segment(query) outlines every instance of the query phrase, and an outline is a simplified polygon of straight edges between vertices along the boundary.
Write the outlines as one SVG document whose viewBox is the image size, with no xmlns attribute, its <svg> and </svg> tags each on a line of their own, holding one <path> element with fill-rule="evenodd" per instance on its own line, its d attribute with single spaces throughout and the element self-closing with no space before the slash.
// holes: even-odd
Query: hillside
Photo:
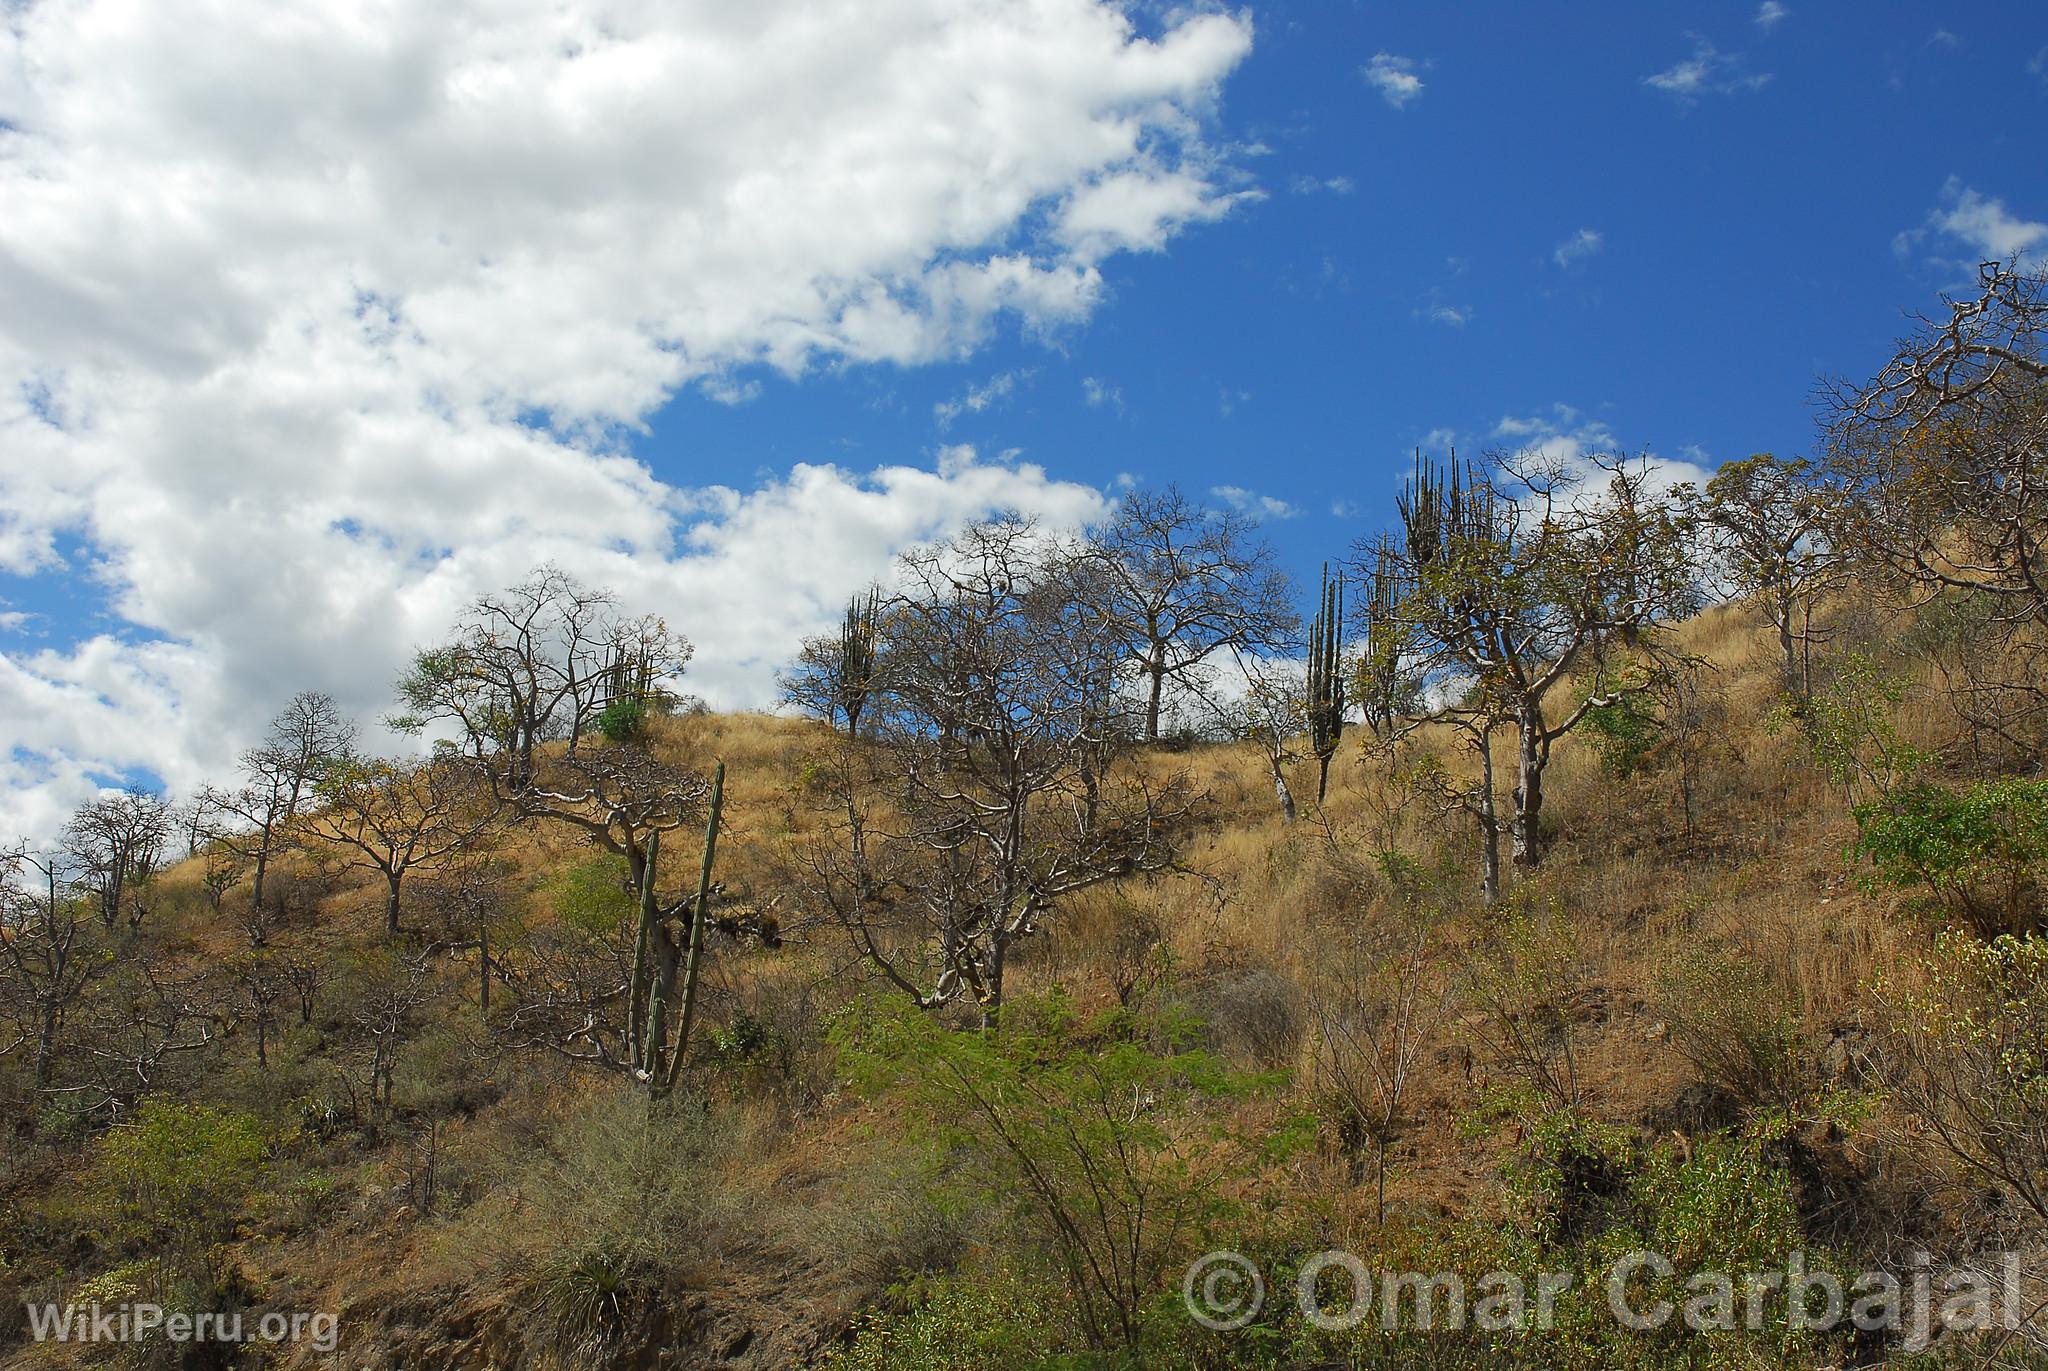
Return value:
<svg viewBox="0 0 2048 1371">
<path fill-rule="evenodd" d="M 1409 800 L 1352 734 L 1333 765 L 1327 801 L 1284 823 L 1257 748 L 1200 743 L 1139 754 L 1155 778 L 1184 772 L 1204 797 L 1174 871 L 1089 888 L 1017 947 L 1011 1004 L 1062 995 L 1077 1026 L 1040 1041 L 1112 1060 L 1117 1038 L 1204 1061 L 1149 1077 L 1152 1103 L 1181 1102 L 1152 1145 L 1182 1160 L 1145 1194 L 1201 1185 L 1201 1210 L 1140 1236 L 1132 1279 L 1173 1278 L 1137 1297 L 1169 1338 L 1148 1355 L 1201 1365 L 1368 1364 L 1434 1347 L 1445 1365 L 1479 1365 L 1505 1346 L 1532 1365 L 1618 1365 L 1616 1346 L 1524 1336 L 1346 1343 L 1305 1326 L 1283 1277 L 1300 1255 L 1331 1247 L 1361 1254 L 1371 1269 L 1460 1270 L 1477 1257 L 1584 1265 L 1662 1194 L 1701 1227 L 1680 1244 L 1777 1261 L 1797 1247 L 1859 1269 L 1919 1248 L 1967 1261 L 2005 1230 L 1993 1198 L 1878 1093 L 1888 1020 L 1872 982 L 1910 974 L 1937 927 L 1911 892 L 1867 889 L 1844 854 L 1858 833 L 1844 797 L 1779 710 L 1768 631 L 1748 605 L 1723 605 L 1678 627 L 1718 706 L 1694 779 L 1692 833 L 1664 752 L 1619 776 L 1584 736 L 1561 744 L 1550 780 L 1554 851 L 1491 911 L 1476 901 L 1470 829 Z M 310 1014 L 285 997 L 258 1064 L 253 1010 L 228 1011 L 112 1135 L 54 1103 L 24 1116 L 6 1153 L 0 1271 L 11 1310 L 40 1299 L 195 1298 L 194 1271 L 242 1309 L 333 1312 L 341 1365 L 810 1366 L 837 1346 L 844 1366 L 1032 1365 L 1084 1331 L 1031 1201 L 969 1118 L 937 1116 L 952 1058 L 909 1035 L 911 1076 L 874 1072 L 868 1030 L 897 1022 L 840 929 L 788 899 L 794 871 L 825 832 L 818 772 L 838 744 L 824 725 L 754 714 L 655 720 L 650 749 L 676 764 L 727 766 L 719 910 L 776 914 L 710 944 L 703 1024 L 683 1091 L 653 1112 L 631 1083 L 544 1051 L 515 1051 L 479 1017 L 474 960 L 409 905 L 404 936 L 385 936 L 382 883 L 335 877 L 309 848 L 273 875 L 288 893 L 271 948 L 318 967 Z M 499 841 L 501 955 L 615 898 L 604 856 L 561 826 L 529 825 Z M 211 912 L 196 858 L 159 875 L 142 932 L 161 983 L 223 982 L 251 955 L 238 923 Z M 1206 1335 L 1175 1314 L 1181 1264 L 1203 1246 L 1240 1249 L 1274 1265 L 1266 1316 L 1248 1332 Z M 1776 1329 L 1667 1343 L 1664 1364 L 1802 1365 L 1806 1356 L 1897 1354 L 1897 1341 L 1803 1342 Z M 1407 1077 L 1379 1135 L 1343 1101 L 1373 1096 L 1347 1034 L 1374 1041 L 1391 1021 L 1414 1040 L 1390 1059 Z M 1908 618 L 1841 613 L 1834 651 L 1886 650 Z M 1898 717 L 1930 750 L 1944 741 L 1934 679 L 1923 668 Z M 24 1344 L 19 1322 L 0 1325 L 15 1365 L 93 1364 L 91 1348 Z M 375 1009 L 407 957 L 428 977 L 399 1021 L 378 1025 Z M 260 1365 L 324 1365 L 329 1353 L 303 1340 L 266 1350 Z M 367 1110 L 381 1041 L 391 1052 L 390 1111 Z M 1578 1102 L 1567 1120 L 1538 1087 L 1564 1069 Z M 1085 1073 L 1040 1127 L 1087 1105 Z M 1296 792 L 1313 796 L 1313 761 L 1294 764 Z M 1019 1101 L 1053 1087 L 1026 1072 Z"/>
</svg>

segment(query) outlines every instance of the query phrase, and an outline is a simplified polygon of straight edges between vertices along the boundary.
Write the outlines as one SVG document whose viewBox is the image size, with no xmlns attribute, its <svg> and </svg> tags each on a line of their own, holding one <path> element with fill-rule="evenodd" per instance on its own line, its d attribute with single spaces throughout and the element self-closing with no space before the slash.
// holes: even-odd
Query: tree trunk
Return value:
<svg viewBox="0 0 2048 1371">
<path fill-rule="evenodd" d="M 994 939 L 985 981 L 981 1010 L 981 1027 L 984 1032 L 993 1032 L 998 1028 L 1002 1005 L 1003 985 L 1008 937 L 998 934 Z"/>
<path fill-rule="evenodd" d="M 488 942 L 488 924 L 479 924 L 478 933 L 479 968 L 479 995 L 480 1015 L 487 1023 L 490 1009 L 490 960 Z"/>
<path fill-rule="evenodd" d="M 1269 758 L 1271 773 L 1277 798 L 1283 815 L 1284 822 L 1292 824 L 1297 818 L 1297 807 L 1285 778 L 1280 761 L 1276 758 Z"/>
<path fill-rule="evenodd" d="M 1160 721 L 1165 671 L 1164 647 L 1155 647 L 1153 656 L 1145 663 L 1145 671 L 1148 678 L 1148 695 L 1145 738 L 1149 742 L 1156 742 L 1159 736 Z"/>
<path fill-rule="evenodd" d="M 385 907 L 385 930 L 388 937 L 397 937 L 401 931 L 400 919 L 402 871 L 386 872 L 387 884 L 387 897 Z"/>
<path fill-rule="evenodd" d="M 1541 748 L 1542 722 L 1539 703 L 1529 701 L 1520 706 L 1517 716 L 1517 746 L 1518 780 L 1513 793 L 1514 809 L 1511 822 L 1512 860 L 1517 867 L 1533 868 L 1539 864 L 1542 855 L 1539 826 L 1543 798 L 1542 775 L 1545 760 Z"/>
<path fill-rule="evenodd" d="M 1492 906 L 1499 901 L 1501 893 L 1500 825 L 1498 818 L 1493 757 L 1490 730 L 1482 736 L 1479 750 L 1481 759 L 1482 779 L 1479 797 L 1478 818 L 1482 841 L 1482 896 L 1487 905 Z"/>
<path fill-rule="evenodd" d="M 697 1007 L 700 967 L 707 925 L 717 834 L 722 809 L 725 766 L 721 760 L 715 770 L 697 891 L 693 904 L 692 924 L 684 972 L 683 994 L 676 1042 L 666 1078 L 661 1087 L 664 1094 L 672 1090 L 683 1065 Z"/>
<path fill-rule="evenodd" d="M 45 1089 L 49 1085 L 53 1070 L 58 1022 L 58 1012 L 53 1004 L 43 1010 L 39 1027 L 34 1068 L 34 1083 L 38 1090 Z"/>
</svg>

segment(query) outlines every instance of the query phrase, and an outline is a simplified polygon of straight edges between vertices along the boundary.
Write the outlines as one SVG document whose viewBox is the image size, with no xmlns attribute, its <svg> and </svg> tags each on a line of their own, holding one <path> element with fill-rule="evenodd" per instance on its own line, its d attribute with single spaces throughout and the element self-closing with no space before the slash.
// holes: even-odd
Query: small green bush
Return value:
<svg viewBox="0 0 2048 1371">
<path fill-rule="evenodd" d="M 636 697 L 614 700 L 598 714 L 597 727 L 603 737 L 614 743 L 636 743 L 645 739 L 650 710 L 644 700 Z"/>
<path fill-rule="evenodd" d="M 2040 871 L 2048 856 L 2048 781 L 2011 779 L 1976 785 L 1959 792 L 1923 782 L 1903 786 L 1884 798 L 1857 805 L 1853 812 L 1861 830 L 1852 853 L 1871 862 L 1879 883 L 1897 887 L 1926 886 L 1952 915 L 1983 936 L 2030 931 L 2040 925 Z"/>
<path fill-rule="evenodd" d="M 254 1117 L 195 1105 L 153 1099 L 142 1106 L 134 1124 L 112 1130 L 101 1140 L 94 1166 L 95 1178 L 106 1203 L 108 1233 L 125 1241 L 198 1244 L 220 1241 L 232 1231 L 238 1206 L 250 1191 L 270 1145 L 262 1125 Z"/>
</svg>

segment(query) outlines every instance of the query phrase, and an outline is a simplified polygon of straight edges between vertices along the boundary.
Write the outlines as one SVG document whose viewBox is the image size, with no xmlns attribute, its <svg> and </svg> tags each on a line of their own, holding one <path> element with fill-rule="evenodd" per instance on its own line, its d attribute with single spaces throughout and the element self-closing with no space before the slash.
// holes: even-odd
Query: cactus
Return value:
<svg viewBox="0 0 2048 1371">
<path fill-rule="evenodd" d="M 694 897 L 663 910 L 655 894 L 660 832 L 649 834 L 641 868 L 639 886 L 639 914 L 633 975 L 629 993 L 625 1039 L 634 1076 L 646 1085 L 651 1101 L 671 1094 L 679 1078 L 695 1017 L 708 908 L 714 889 L 712 881 L 717 833 L 722 811 L 725 765 L 720 761 L 714 773 L 698 885 Z M 687 947 L 679 944 L 672 924 L 686 914 L 689 920 Z M 671 1042 L 668 1024 L 672 1004 L 676 1007 L 677 1029 Z"/>
<path fill-rule="evenodd" d="M 1306 722 L 1310 742 L 1319 764 L 1318 803 L 1322 803 L 1326 795 L 1329 765 L 1341 738 L 1346 710 L 1345 682 L 1341 659 L 1343 624 L 1343 583 L 1341 573 L 1333 582 L 1326 562 L 1323 567 L 1319 610 L 1310 628 L 1306 704 Z"/>
<path fill-rule="evenodd" d="M 841 630 L 837 703 L 846 720 L 849 738 L 857 733 L 858 720 L 871 694 L 875 671 L 879 601 L 878 592 L 870 590 L 865 597 L 856 596 L 849 600 Z"/>
</svg>

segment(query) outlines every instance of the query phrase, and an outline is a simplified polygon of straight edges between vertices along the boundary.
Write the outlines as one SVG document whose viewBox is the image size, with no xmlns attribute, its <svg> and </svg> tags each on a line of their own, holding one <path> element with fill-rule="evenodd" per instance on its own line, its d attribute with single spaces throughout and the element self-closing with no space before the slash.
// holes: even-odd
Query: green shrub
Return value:
<svg viewBox="0 0 2048 1371">
<path fill-rule="evenodd" d="M 1249 1146 L 1202 1124 L 1200 1102 L 1250 1088 L 1258 1079 L 1232 1073 L 1207 1054 L 1189 1047 L 1192 1023 L 1119 1009 L 1084 1023 L 1062 995 L 1006 1004 L 1000 1028 L 978 1032 L 949 1030 L 925 1012 L 892 998 L 842 1019 L 836 1037 L 856 1083 L 871 1091 L 901 1091 L 925 1136 L 984 1210 L 1023 1218 L 1066 1285 L 1070 1305 L 1089 1345 L 1135 1350 L 1144 1339 L 1147 1313 L 1199 1240 L 1230 1210 L 1219 1194 L 1222 1178 L 1252 1164 Z"/>
<path fill-rule="evenodd" d="M 1881 983 L 1878 991 L 1889 1020 L 1887 1048 L 1879 1060 L 1895 1104 L 1918 1118 L 1925 1138 L 1972 1176 L 1990 1181 L 2048 1220 L 2048 938 L 2003 936 L 1987 944 L 1959 932 L 1945 932 L 1903 985 Z"/>
<path fill-rule="evenodd" d="M 1902 786 L 1883 798 L 1855 806 L 1854 812 L 1860 831 L 1853 853 L 1873 863 L 1878 882 L 1897 887 L 1925 885 L 1951 914 L 1985 937 L 2032 930 L 2040 924 L 2040 870 L 2048 855 L 2048 781 L 2011 779 L 1976 785 L 1958 793 L 1926 782 Z"/>
<path fill-rule="evenodd" d="M 94 1187 L 101 1199 L 105 1235 L 117 1242 L 168 1246 L 190 1252 L 224 1240 L 233 1233 L 241 1206 L 255 1185 L 270 1144 L 262 1124 L 251 1116 L 194 1105 L 152 1099 L 141 1107 L 133 1124 L 111 1130 L 100 1142 L 93 1165 Z"/>
<path fill-rule="evenodd" d="M 576 930 L 593 935 L 608 935 L 637 916 L 637 904 L 624 858 L 608 853 L 565 868 L 554 882 L 554 904 L 562 921 Z"/>
<path fill-rule="evenodd" d="M 614 743 L 636 743 L 645 739 L 650 711 L 645 701 L 635 696 L 614 700 L 598 714 L 597 727 L 603 737 Z"/>
<path fill-rule="evenodd" d="M 1056 1301 L 1056 1294 L 1000 1272 L 944 1279 L 910 1295 L 908 1308 L 900 1312 L 873 1310 L 856 1321 L 849 1344 L 828 1354 L 821 1364 L 825 1371 L 1044 1371 L 1067 1360 L 1058 1356 L 1060 1341 L 1045 1313 Z"/>
</svg>

